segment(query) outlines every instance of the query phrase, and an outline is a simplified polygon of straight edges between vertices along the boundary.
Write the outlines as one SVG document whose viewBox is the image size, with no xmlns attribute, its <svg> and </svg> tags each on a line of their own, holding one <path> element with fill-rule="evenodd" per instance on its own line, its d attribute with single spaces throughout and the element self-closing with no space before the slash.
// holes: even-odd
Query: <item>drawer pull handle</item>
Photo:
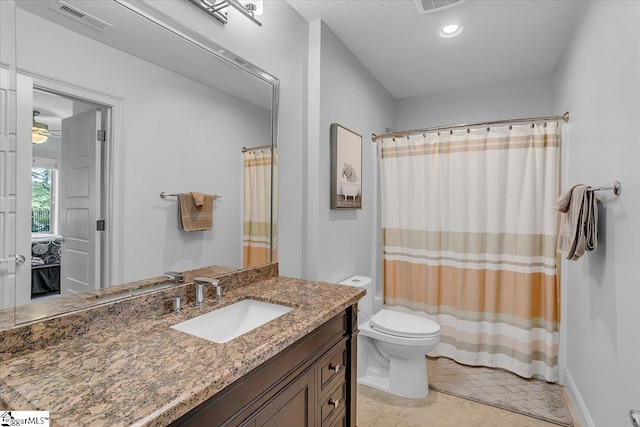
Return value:
<svg viewBox="0 0 640 427">
<path fill-rule="evenodd" d="M 329 370 L 331 370 L 335 372 L 337 372 L 341 369 L 341 365 L 339 364 L 335 365 L 331 364 L 329 366 Z"/>
<path fill-rule="evenodd" d="M 340 405 L 341 399 L 338 399 L 334 401 L 333 399 L 330 399 L 328 403 L 334 407 L 334 409 L 338 407 Z"/>
</svg>

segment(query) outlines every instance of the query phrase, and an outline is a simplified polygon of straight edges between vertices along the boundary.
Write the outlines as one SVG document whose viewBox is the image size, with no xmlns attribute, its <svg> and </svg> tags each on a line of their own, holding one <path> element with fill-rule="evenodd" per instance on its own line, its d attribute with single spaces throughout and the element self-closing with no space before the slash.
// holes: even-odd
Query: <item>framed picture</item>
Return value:
<svg viewBox="0 0 640 427">
<path fill-rule="evenodd" d="M 362 209 L 362 136 L 334 122 L 331 127 L 331 209 Z"/>
</svg>

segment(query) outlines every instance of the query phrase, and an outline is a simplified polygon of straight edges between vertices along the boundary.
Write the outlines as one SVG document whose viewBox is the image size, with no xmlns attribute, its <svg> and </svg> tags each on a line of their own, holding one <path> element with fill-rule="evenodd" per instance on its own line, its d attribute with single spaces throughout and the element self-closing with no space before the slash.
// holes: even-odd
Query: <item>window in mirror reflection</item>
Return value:
<svg viewBox="0 0 640 427">
<path fill-rule="evenodd" d="M 55 211 L 55 201 L 57 198 L 57 176 L 56 161 L 53 159 L 35 158 L 32 170 L 32 192 L 31 215 L 31 233 L 54 233 L 57 226 Z"/>
</svg>

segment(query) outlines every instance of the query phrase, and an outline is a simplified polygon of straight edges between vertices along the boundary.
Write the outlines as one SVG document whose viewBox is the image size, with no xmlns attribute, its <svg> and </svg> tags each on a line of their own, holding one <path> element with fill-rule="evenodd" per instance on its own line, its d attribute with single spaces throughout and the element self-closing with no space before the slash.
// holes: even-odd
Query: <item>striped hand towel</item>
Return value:
<svg viewBox="0 0 640 427">
<path fill-rule="evenodd" d="M 213 223 L 213 209 L 214 199 L 213 195 L 204 194 L 202 206 L 198 207 L 192 193 L 180 193 L 178 196 L 178 219 L 179 227 L 185 231 L 202 231 L 212 229 Z"/>
</svg>

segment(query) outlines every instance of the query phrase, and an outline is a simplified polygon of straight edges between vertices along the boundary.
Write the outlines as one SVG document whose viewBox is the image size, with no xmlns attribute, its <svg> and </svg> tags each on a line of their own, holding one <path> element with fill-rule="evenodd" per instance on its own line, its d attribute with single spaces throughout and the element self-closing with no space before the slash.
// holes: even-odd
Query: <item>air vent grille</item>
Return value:
<svg viewBox="0 0 640 427">
<path fill-rule="evenodd" d="M 51 6 L 52 9 L 67 17 L 82 23 L 98 31 L 104 32 L 114 27 L 110 24 L 94 16 L 64 2 L 64 1 L 60 1 Z"/>
<path fill-rule="evenodd" d="M 416 0 L 417 5 L 419 13 L 425 14 L 430 13 L 457 5 L 465 2 L 465 0 Z"/>
</svg>

